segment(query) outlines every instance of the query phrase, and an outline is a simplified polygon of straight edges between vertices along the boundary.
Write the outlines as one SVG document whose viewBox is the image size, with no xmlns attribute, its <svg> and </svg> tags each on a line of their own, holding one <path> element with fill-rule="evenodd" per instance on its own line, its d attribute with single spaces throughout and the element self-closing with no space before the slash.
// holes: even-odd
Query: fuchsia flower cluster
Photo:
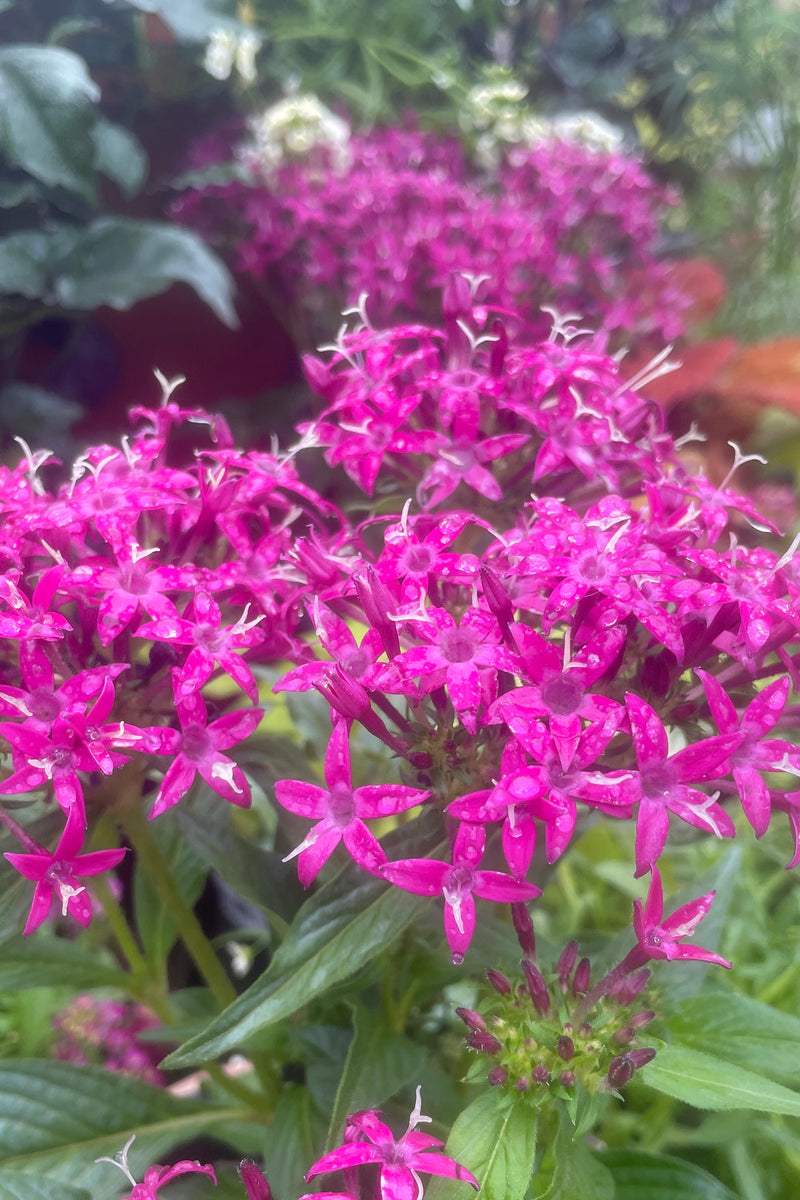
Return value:
<svg viewBox="0 0 800 1200">
<path fill-rule="evenodd" d="M 265 178 L 254 163 L 251 181 L 210 183 L 185 193 L 175 205 L 174 214 L 220 246 L 236 245 L 237 269 L 269 282 L 281 301 L 317 320 L 321 309 L 329 320 L 362 291 L 370 294 L 375 320 L 386 321 L 424 312 L 433 317 L 436 298 L 454 271 L 487 277 L 482 300 L 527 316 L 534 336 L 546 336 L 548 320 L 539 311 L 543 304 L 579 313 L 617 338 L 671 341 L 682 334 L 686 299 L 670 279 L 669 265 L 658 258 L 661 222 L 674 196 L 657 185 L 635 158 L 558 140 L 507 148 L 491 179 L 473 168 L 458 137 L 393 126 L 350 136 L 346 168 L 320 145 L 305 160 L 286 160 Z M 207 141 L 197 149 L 198 162 L 231 154 L 229 143 Z"/>
<path fill-rule="evenodd" d="M 319 752 L 325 783 L 285 779 L 276 786 L 277 803 L 310 824 L 292 853 L 307 886 L 341 846 L 370 874 L 444 903 L 445 932 L 454 961 L 464 960 L 480 900 L 519 904 L 540 894 L 530 872 L 539 838 L 550 863 L 568 850 L 582 812 L 636 822 L 636 875 L 653 872 L 677 820 L 711 837 L 732 837 L 737 800 L 758 837 L 776 812 L 787 813 L 800 861 L 800 751 L 790 738 L 797 725 L 800 577 L 791 553 L 752 544 L 771 528 L 746 498 L 686 472 L 657 408 L 624 382 L 602 341 L 557 321 L 548 341 L 521 344 L 504 316 L 475 305 L 468 281 L 457 276 L 444 291 L 444 322 L 373 329 L 366 319 L 340 337 L 328 360 L 308 359 L 307 376 L 324 405 L 291 453 L 238 452 L 224 423 L 172 402 L 133 414 L 140 428 L 121 448 L 93 447 L 52 492 L 43 484 L 45 457 L 30 454 L 4 474 L 0 542 L 6 573 L 0 594 L 1 728 L 12 758 L 0 795 L 52 797 L 65 825 L 54 852 L 44 849 L 5 811 L 1 820 L 23 843 L 8 859 L 38 887 L 27 931 L 41 923 L 53 901 L 85 923 L 91 916 L 84 880 L 118 862 L 122 850 L 81 852 L 84 832 L 104 812 L 145 799 L 155 817 L 182 800 L 198 775 L 225 801 L 247 806 L 251 792 L 234 750 L 259 724 L 257 665 L 290 660 L 278 691 L 318 691 L 331 707 L 331 741 Z M 449 854 L 388 862 L 375 821 L 408 819 L 426 809 L 440 812 Z M 300 477 L 320 451 L 351 480 L 346 516 Z M 354 724 L 371 735 L 387 776 L 362 780 L 349 753 Z M 210 434 L 206 447 L 188 456 L 181 438 L 199 422 Z M 655 926 L 655 899 L 638 921 Z"/>
</svg>

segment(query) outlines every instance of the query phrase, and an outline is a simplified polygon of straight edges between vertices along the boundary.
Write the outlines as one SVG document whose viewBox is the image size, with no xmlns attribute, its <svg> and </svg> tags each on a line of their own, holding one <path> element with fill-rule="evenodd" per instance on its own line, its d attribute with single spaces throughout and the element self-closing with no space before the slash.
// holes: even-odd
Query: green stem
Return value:
<svg viewBox="0 0 800 1200">
<path fill-rule="evenodd" d="M 169 867 L 148 826 L 146 818 L 138 807 L 132 806 L 119 811 L 117 815 L 137 856 L 137 863 L 151 881 L 159 898 L 169 913 L 185 946 L 210 989 L 220 1009 L 224 1009 L 236 999 L 236 992 L 222 967 L 210 942 L 203 931 L 192 909 L 178 890 Z"/>
</svg>

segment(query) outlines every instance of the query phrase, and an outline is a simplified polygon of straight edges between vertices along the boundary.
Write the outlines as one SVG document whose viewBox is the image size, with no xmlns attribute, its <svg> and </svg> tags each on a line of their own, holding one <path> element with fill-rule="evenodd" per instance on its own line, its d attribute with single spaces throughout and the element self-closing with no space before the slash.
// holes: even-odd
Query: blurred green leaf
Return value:
<svg viewBox="0 0 800 1200">
<path fill-rule="evenodd" d="M 138 140 L 134 135 L 122 126 L 101 118 L 95 124 L 92 135 L 96 151 L 94 165 L 97 171 L 117 183 L 124 196 L 130 199 L 140 191 L 146 176 L 148 165 L 147 157 Z"/>
<path fill-rule="evenodd" d="M 93 165 L 95 150 L 92 138 L 93 104 L 99 97 L 99 90 L 89 75 L 85 62 L 77 55 L 61 47 L 29 45 L 0 46 L 0 145 L 12 165 L 23 169 L 49 186 L 61 186 L 93 203 L 95 196 Z"/>
<path fill-rule="evenodd" d="M 325 1122 L 313 1103 L 308 1089 L 298 1085 L 290 1085 L 279 1099 L 272 1122 L 265 1134 L 264 1157 L 269 1166 L 269 1184 L 277 1200 L 289 1200 L 306 1191 L 303 1181 L 305 1171 L 318 1155 L 319 1146 L 324 1135 Z"/>
<path fill-rule="evenodd" d="M 81 944 L 57 938 L 48 929 L 24 939 L 20 937 L 12 946 L 7 947 L 0 958 L 0 990 L 19 991 L 31 988 L 68 986 L 78 990 L 100 987 L 119 986 L 125 982 L 125 975 L 96 954 L 88 954 Z"/>
<path fill-rule="evenodd" d="M 696 1165 L 669 1157 L 633 1151 L 613 1151 L 600 1154 L 600 1160 L 611 1173 L 616 1188 L 615 1200 L 688 1200 L 737 1200 L 736 1196 L 721 1182 Z"/>
<path fill-rule="evenodd" d="M 89 1192 L 81 1188 L 74 1188 L 60 1181 L 33 1178 L 18 1172 L 0 1170 L 0 1194 L 4 1200 L 92 1200 Z"/>
<path fill-rule="evenodd" d="M 125 310 L 146 297 L 160 293 L 177 281 L 185 282 L 195 290 L 225 324 L 235 328 L 237 319 L 233 304 L 233 280 L 220 259 L 195 235 L 188 230 L 152 222 L 110 216 L 96 219 L 79 234 L 69 252 L 61 258 L 54 270 L 54 293 L 59 303 L 68 308 L 91 309 L 103 305 Z"/>
</svg>

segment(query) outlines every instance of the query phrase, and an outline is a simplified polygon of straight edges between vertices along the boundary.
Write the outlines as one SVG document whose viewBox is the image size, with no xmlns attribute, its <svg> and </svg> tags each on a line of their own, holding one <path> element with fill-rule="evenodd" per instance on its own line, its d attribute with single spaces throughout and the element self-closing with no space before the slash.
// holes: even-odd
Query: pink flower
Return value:
<svg viewBox="0 0 800 1200">
<path fill-rule="evenodd" d="M 143 1183 L 137 1183 L 128 1166 L 128 1154 L 135 1137 L 134 1133 L 116 1158 L 104 1156 L 95 1160 L 96 1163 L 108 1162 L 122 1170 L 132 1185 L 132 1190 L 120 1200 L 160 1200 L 159 1193 L 160 1189 L 179 1176 L 189 1173 L 197 1173 L 206 1175 L 216 1187 L 217 1182 L 213 1166 L 206 1164 L 201 1164 L 197 1161 L 182 1160 L 170 1167 L 152 1166 L 146 1169 Z"/>
<path fill-rule="evenodd" d="M 663 920 L 663 890 L 659 871 L 654 866 L 646 901 L 643 907 L 641 900 L 634 901 L 634 928 L 643 962 L 653 959 L 706 961 L 730 968 L 731 964 L 717 954 L 695 946 L 678 944 L 681 939 L 691 935 L 710 910 L 715 895 L 713 891 L 681 907 L 670 916 Z"/>
<path fill-rule="evenodd" d="M 68 812 L 66 826 L 56 849 L 51 853 L 44 849 L 35 853 L 8 853 L 4 855 L 16 870 L 26 878 L 37 882 L 32 904 L 23 933 L 27 935 L 37 928 L 48 916 L 54 899 L 58 897 L 64 917 L 68 913 L 84 926 L 88 926 L 92 918 L 92 904 L 85 887 L 79 880 L 99 874 L 118 865 L 126 853 L 125 849 L 110 849 L 79 855 L 84 836 L 84 823 L 81 806 L 73 805 Z"/>
<path fill-rule="evenodd" d="M 415 1107 L 410 1116 L 408 1130 L 397 1140 L 391 1130 L 380 1118 L 381 1114 L 373 1110 L 356 1113 L 348 1118 L 344 1144 L 317 1161 L 307 1173 L 306 1180 L 324 1172 L 351 1168 L 370 1163 L 380 1164 L 379 1193 L 381 1200 L 421 1200 L 423 1189 L 419 1171 L 469 1183 L 478 1191 L 480 1185 L 471 1172 L 453 1159 L 434 1151 L 444 1145 L 438 1138 L 415 1131 L 418 1124 L 432 1120 L 421 1113 L 421 1090 L 417 1087 Z"/>
<path fill-rule="evenodd" d="M 510 903 L 532 899 L 541 894 L 541 889 L 527 882 L 514 879 L 500 872 L 476 869 L 485 845 L 486 836 L 483 827 L 466 823 L 461 824 L 453 846 L 452 863 L 429 859 L 408 859 L 384 864 L 379 872 L 398 887 L 418 895 L 428 896 L 443 895 L 445 902 L 444 919 L 445 931 L 454 964 L 462 963 L 472 938 L 475 925 L 475 895 L 495 902 Z"/>
<path fill-rule="evenodd" d="M 251 800 L 250 787 L 240 767 L 222 752 L 248 737 L 253 732 L 263 716 L 262 709 L 255 708 L 232 711 L 209 723 L 205 702 L 197 693 L 186 696 L 178 694 L 177 672 L 173 672 L 176 710 L 181 724 L 181 730 L 168 728 L 150 731 L 157 740 L 156 753 L 174 755 L 174 760 L 165 773 L 150 815 L 151 820 L 178 802 L 189 790 L 198 772 L 212 790 L 239 807 L 249 807 Z"/>
<path fill-rule="evenodd" d="M 353 788 L 349 750 L 349 721 L 335 717 L 325 761 L 325 778 L 328 788 L 298 780 L 279 780 L 275 786 L 276 797 L 281 805 L 297 815 L 317 819 L 316 823 L 301 843 L 284 861 L 298 856 L 298 874 L 303 885 L 308 887 L 341 840 L 354 860 L 373 875 L 387 859 L 380 844 L 364 823 L 364 818 L 377 818 L 395 815 L 423 803 L 431 792 L 392 783 Z"/>
</svg>

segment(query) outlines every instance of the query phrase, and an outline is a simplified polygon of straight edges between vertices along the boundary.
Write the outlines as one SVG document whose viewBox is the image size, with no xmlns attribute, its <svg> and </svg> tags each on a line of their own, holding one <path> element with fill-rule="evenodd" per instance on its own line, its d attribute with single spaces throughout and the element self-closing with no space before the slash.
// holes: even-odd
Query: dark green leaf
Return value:
<svg viewBox="0 0 800 1200">
<path fill-rule="evenodd" d="M 93 137 L 96 153 L 94 165 L 97 171 L 116 182 L 125 197 L 130 198 L 136 195 L 143 185 L 148 165 L 147 158 L 139 142 L 130 132 L 120 125 L 101 119 L 96 122 L 93 131 Z"/>
<path fill-rule="evenodd" d="M 47 269 L 49 240 L 47 234 L 37 231 L 22 231 L 0 239 L 0 291 L 5 294 L 19 295 L 32 299 L 43 298 L 48 290 L 48 274 Z"/>
<path fill-rule="evenodd" d="M 400 1034 L 388 1031 L 378 1015 L 362 1007 L 354 1007 L 354 1032 L 331 1114 L 326 1149 L 332 1149 L 341 1137 L 347 1115 L 358 1110 L 378 1107 L 408 1083 L 418 1081 L 426 1059 L 426 1052 L 423 1046 Z"/>
<path fill-rule="evenodd" d="M 264 1150 L 265 1161 L 269 1163 L 269 1184 L 277 1200 L 290 1200 L 308 1190 L 303 1184 L 304 1173 L 318 1155 L 319 1146 L 324 1135 L 324 1121 L 313 1104 L 308 1089 L 300 1086 L 290 1086 L 278 1102 L 274 1118 L 266 1132 Z"/>
<path fill-rule="evenodd" d="M 96 1157 L 116 1155 L 133 1132 L 138 1136 L 129 1160 L 134 1172 L 140 1179 L 146 1168 L 176 1145 L 227 1119 L 242 1116 L 240 1110 L 192 1104 L 177 1100 L 166 1092 L 102 1069 L 41 1060 L 0 1061 L 0 1169 L 15 1171 L 42 1181 L 55 1181 L 87 1189 L 93 1200 L 118 1200 L 124 1181 L 118 1169 L 106 1163 L 95 1164 Z"/>
<path fill-rule="evenodd" d="M 60 1181 L 40 1179 L 17 1172 L 0 1170 L 0 1194 L 4 1200 L 93 1200 L 88 1191 L 70 1186 Z"/>
<path fill-rule="evenodd" d="M 353 863 L 311 897 L 301 909 L 266 972 L 198 1037 L 191 1040 L 167 1059 L 169 1066 L 195 1065 L 244 1044 L 253 1034 L 287 1017 L 350 976 L 382 952 L 411 922 L 428 900 L 401 891 L 367 874 Z M 387 843 L 393 845 L 397 857 L 413 856 L 415 846 L 430 849 L 431 822 L 420 817 L 389 836 Z"/>
<path fill-rule="evenodd" d="M 176 817 L 181 832 L 210 867 L 244 899 L 271 914 L 276 914 L 287 923 L 291 921 L 303 901 L 303 890 L 297 879 L 296 866 L 282 862 L 279 855 L 262 849 L 252 841 L 240 835 L 234 827 L 229 807 L 207 788 L 200 788 L 188 806 L 178 806 Z"/>
<path fill-rule="evenodd" d="M 80 943 L 56 939 L 48 929 L 24 939 L 20 937 L 14 945 L 5 949 L 0 959 L 0 990 L 17 991 L 35 987 L 64 985 L 80 990 L 96 987 L 112 987 L 124 984 L 124 974 L 98 957 L 85 953 Z"/>
<path fill-rule="evenodd" d="M 29 45 L 0 46 L 0 144 L 9 162 L 51 186 L 62 186 L 91 202 L 94 198 L 94 146 L 92 140 L 93 104 L 99 97 L 99 91 L 89 75 L 85 62 L 77 55 L 61 47 Z"/>
<path fill-rule="evenodd" d="M 190 285 L 224 322 L 233 328 L 237 323 L 233 302 L 233 280 L 220 259 L 194 234 L 186 229 L 121 217 L 105 217 L 92 222 L 80 235 L 71 251 L 58 261 L 55 294 L 60 303 L 68 308 L 91 309 L 103 305 L 125 310 L 143 298 L 160 293 L 179 280 Z"/>
<path fill-rule="evenodd" d="M 600 1155 L 601 1161 L 612 1175 L 616 1188 L 615 1200 L 686 1200 L 737 1200 L 736 1196 L 723 1183 L 692 1163 L 664 1156 L 632 1151 L 611 1151 Z"/>
<path fill-rule="evenodd" d="M 30 178 L 22 175 L 0 179 L 0 208 L 11 209 L 23 204 L 37 199 L 41 193 L 40 185 Z"/>
<path fill-rule="evenodd" d="M 145 872 L 140 869 L 136 875 L 134 894 L 136 925 L 146 953 L 157 972 L 164 967 L 169 952 L 178 937 L 176 925 Z M 173 880 L 184 899 L 191 908 L 200 896 L 206 876 L 206 868 L 192 847 L 183 837 L 174 820 L 167 819 L 152 823 L 152 832 L 169 867 Z"/>
<path fill-rule="evenodd" d="M 670 1034 L 683 1045 L 718 1057 L 768 1076 L 784 1080 L 800 1076 L 800 1019 L 745 996 L 732 993 L 721 993 L 695 997 L 683 1002 L 669 1018 Z"/>
<path fill-rule="evenodd" d="M 735 1064 L 681 1045 L 673 1044 L 659 1049 L 655 1059 L 641 1070 L 641 1080 L 655 1089 L 695 1107 L 718 1110 L 723 1109 L 743 1109 L 800 1116 L 800 1095 L 779 1084 Z"/>
<path fill-rule="evenodd" d="M 485 1200 L 522 1200 L 530 1184 L 536 1148 L 537 1111 L 521 1096 L 493 1089 L 478 1097 L 457 1118 L 447 1142 L 446 1153 L 471 1171 L 481 1184 L 480 1196 Z M 465 1200 L 473 1194 L 464 1182 L 437 1178 L 427 1187 L 427 1200 Z"/>
</svg>

